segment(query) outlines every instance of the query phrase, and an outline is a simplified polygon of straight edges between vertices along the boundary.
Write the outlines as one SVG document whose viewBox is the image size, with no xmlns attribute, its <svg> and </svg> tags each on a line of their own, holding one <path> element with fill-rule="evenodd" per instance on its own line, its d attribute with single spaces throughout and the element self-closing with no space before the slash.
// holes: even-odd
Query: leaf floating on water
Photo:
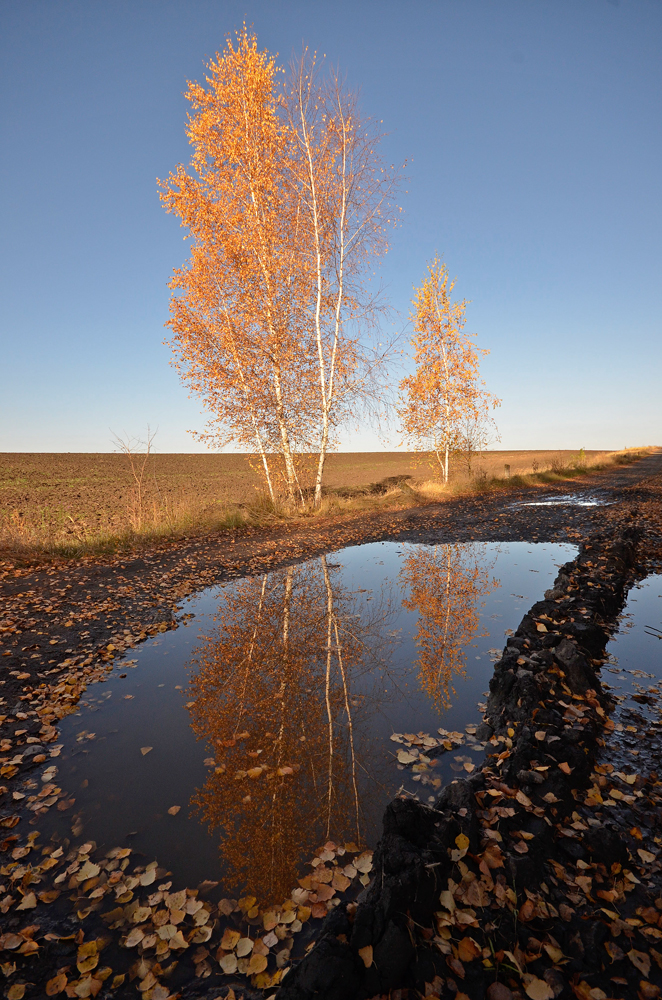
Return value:
<svg viewBox="0 0 662 1000">
<path fill-rule="evenodd" d="M 154 747 L 148 746 L 146 747 L 141 747 L 140 749 L 141 753 L 143 756 L 150 752 L 153 748 Z"/>
<path fill-rule="evenodd" d="M 417 760 L 417 756 L 409 752 L 404 750 L 400 750 L 397 754 L 397 758 L 400 763 L 405 765 L 411 763 L 415 762 Z"/>
<path fill-rule="evenodd" d="M 167 811 L 169 815 L 174 816 L 180 811 L 181 807 L 182 806 L 176 805 L 169 807 Z"/>
</svg>

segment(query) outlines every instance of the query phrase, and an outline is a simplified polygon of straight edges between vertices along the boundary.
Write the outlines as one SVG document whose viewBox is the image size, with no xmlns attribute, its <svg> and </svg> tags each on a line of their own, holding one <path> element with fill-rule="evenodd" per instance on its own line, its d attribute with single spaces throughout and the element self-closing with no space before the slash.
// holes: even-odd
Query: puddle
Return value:
<svg viewBox="0 0 662 1000">
<path fill-rule="evenodd" d="M 652 575 L 631 589 L 624 612 L 619 616 L 619 628 L 607 648 L 608 659 L 601 674 L 619 700 L 619 706 L 613 717 L 620 742 L 632 747 L 636 746 L 637 720 L 659 721 L 659 711 L 653 708 L 662 696 L 662 575 Z"/>
<path fill-rule="evenodd" d="M 440 787 L 479 764 L 485 752 L 471 730 L 482 722 L 482 704 L 493 668 L 509 633 L 555 578 L 558 565 L 575 557 L 574 546 L 557 544 L 501 543 L 424 546 L 388 542 L 349 548 L 296 566 L 210 588 L 184 602 L 186 625 L 150 641 L 116 664 L 106 681 L 89 687 L 77 713 L 62 720 L 56 783 L 76 802 L 66 815 L 53 809 L 37 818 L 42 835 L 81 836 L 107 847 L 125 846 L 171 870 L 179 886 L 218 879 L 223 895 L 238 898 L 246 889 L 265 902 L 291 892 L 305 862 L 326 839 L 372 847 L 380 834 L 383 809 L 400 788 L 424 800 L 435 797 Z M 418 741 L 417 734 L 430 734 L 441 746 Z"/>
<path fill-rule="evenodd" d="M 569 495 L 567 494 L 549 497 L 542 501 L 521 501 L 511 505 L 511 509 L 526 507 L 572 506 L 581 507 L 592 507 L 609 505 L 612 502 L 597 494 L 578 493 Z"/>
</svg>

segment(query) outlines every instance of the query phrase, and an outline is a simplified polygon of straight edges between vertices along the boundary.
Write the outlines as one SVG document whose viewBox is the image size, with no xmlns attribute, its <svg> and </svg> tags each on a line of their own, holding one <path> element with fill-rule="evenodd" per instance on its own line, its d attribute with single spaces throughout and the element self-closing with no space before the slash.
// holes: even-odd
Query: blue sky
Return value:
<svg viewBox="0 0 662 1000">
<path fill-rule="evenodd" d="M 147 423 L 160 428 L 155 444 L 160 452 L 204 450 L 185 431 L 204 425 L 199 401 L 187 398 L 163 345 L 168 304 L 167 279 L 187 254 L 177 222 L 160 208 L 155 181 L 190 155 L 184 132 L 186 79 L 203 79 L 205 62 L 244 21 L 254 26 L 260 44 L 286 61 L 304 42 L 338 64 L 361 95 L 363 112 L 384 122 L 386 160 L 407 163 L 402 225 L 394 234 L 382 273 L 391 303 L 406 318 L 412 291 L 436 249 L 442 253 L 468 306 L 468 326 L 491 353 L 482 366 L 489 389 L 504 399 L 498 418 L 504 448 L 602 448 L 661 442 L 662 300 L 662 0 L 318 0 L 267 2 L 136 0 L 5 0 L 0 9 L 0 73 L 2 78 L 1 247 L 2 261 L 0 451 L 112 451 L 110 428 L 139 435 Z M 346 450 L 381 447 L 371 432 L 346 432 Z"/>
</svg>

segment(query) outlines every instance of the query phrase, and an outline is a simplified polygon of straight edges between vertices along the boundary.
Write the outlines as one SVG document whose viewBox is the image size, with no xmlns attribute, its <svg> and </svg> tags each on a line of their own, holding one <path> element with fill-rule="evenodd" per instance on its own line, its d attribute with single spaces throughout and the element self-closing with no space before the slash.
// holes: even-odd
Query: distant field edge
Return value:
<svg viewBox="0 0 662 1000">
<path fill-rule="evenodd" d="M 0 453 L 0 560 L 40 561 L 56 558 L 100 557 L 140 550 L 185 538 L 322 519 L 326 516 L 361 516 L 388 509 L 418 507 L 460 496 L 560 485 L 634 462 L 660 449 L 656 445 L 610 451 L 590 450 L 495 450 L 471 457 L 454 455 L 448 484 L 440 483 L 430 452 L 336 452 L 329 455 L 322 508 L 312 509 L 306 477 L 314 456 L 301 458 L 302 505 L 293 508 L 281 499 L 274 504 L 264 491 L 255 456 L 247 453 L 155 453 L 138 479 L 124 456 L 112 453 Z"/>
</svg>

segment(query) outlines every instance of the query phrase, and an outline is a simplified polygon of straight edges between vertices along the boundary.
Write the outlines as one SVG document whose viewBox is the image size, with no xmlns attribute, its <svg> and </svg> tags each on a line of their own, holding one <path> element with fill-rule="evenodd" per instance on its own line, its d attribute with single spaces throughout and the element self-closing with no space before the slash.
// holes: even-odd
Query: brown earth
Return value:
<svg viewBox="0 0 662 1000">
<path fill-rule="evenodd" d="M 118 454 L 0 453 L 0 526 L 23 527 L 55 537 L 74 535 L 82 530 L 88 533 L 122 531 L 129 527 L 135 513 L 136 487 L 128 457 Z M 217 515 L 234 507 L 252 504 L 264 492 L 264 483 L 254 456 L 243 454 L 155 454 L 149 457 L 143 479 L 145 519 L 181 518 Z M 407 452 L 331 453 L 324 478 L 327 491 L 353 492 L 392 478 L 409 477 L 418 484 L 435 478 L 428 454 Z M 488 477 L 503 476 L 507 464 L 512 475 L 551 468 L 554 463 L 566 465 L 577 459 L 577 452 L 561 451 L 496 451 L 486 453 L 474 463 L 474 471 L 483 470 Z M 456 482 L 466 476 L 465 463 L 456 458 L 451 465 L 451 480 Z M 596 461 L 603 453 L 589 450 L 584 454 L 588 463 Z"/>
</svg>

